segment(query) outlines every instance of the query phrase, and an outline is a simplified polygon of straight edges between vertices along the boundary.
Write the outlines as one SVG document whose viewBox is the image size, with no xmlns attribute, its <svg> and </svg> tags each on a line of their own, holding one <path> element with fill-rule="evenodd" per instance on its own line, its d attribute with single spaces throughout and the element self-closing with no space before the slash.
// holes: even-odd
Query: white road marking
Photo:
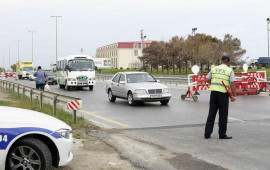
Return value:
<svg viewBox="0 0 270 170">
<path fill-rule="evenodd" d="M 245 122 L 245 121 L 240 119 L 229 117 L 227 118 L 230 120 L 238 121 L 241 122 Z"/>
</svg>

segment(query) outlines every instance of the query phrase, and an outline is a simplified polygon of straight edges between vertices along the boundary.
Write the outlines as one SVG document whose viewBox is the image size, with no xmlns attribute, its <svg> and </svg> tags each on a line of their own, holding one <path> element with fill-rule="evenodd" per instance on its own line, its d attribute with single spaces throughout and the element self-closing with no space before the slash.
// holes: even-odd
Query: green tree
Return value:
<svg viewBox="0 0 270 170">
<path fill-rule="evenodd" d="M 16 72 L 16 64 L 12 64 L 11 67 L 11 69 L 14 71 L 12 72 Z"/>
</svg>

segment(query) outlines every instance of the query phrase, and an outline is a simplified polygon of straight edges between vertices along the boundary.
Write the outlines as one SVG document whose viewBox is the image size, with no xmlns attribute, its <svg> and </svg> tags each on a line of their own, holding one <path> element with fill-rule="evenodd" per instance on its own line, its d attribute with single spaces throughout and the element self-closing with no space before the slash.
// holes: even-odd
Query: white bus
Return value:
<svg viewBox="0 0 270 170">
<path fill-rule="evenodd" d="M 59 73 L 58 75 L 58 79 L 59 87 L 62 88 L 68 87 L 66 88 L 69 90 L 73 87 L 78 87 L 80 88 L 85 87 L 89 87 L 90 91 L 91 89 L 92 91 L 95 84 L 95 72 L 96 68 L 92 59 L 92 57 L 85 55 L 71 55 L 58 59 L 57 64 L 57 69 Z"/>
</svg>

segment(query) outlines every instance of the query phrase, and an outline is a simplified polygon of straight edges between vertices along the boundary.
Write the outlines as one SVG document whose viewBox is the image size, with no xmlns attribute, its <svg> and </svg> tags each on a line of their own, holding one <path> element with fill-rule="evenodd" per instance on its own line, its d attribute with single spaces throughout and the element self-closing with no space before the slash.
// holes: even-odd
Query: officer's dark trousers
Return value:
<svg viewBox="0 0 270 170">
<path fill-rule="evenodd" d="M 210 105 L 209 112 L 205 128 L 205 135 L 211 135 L 211 133 L 213 132 L 214 122 L 215 124 L 215 119 L 218 109 L 219 111 L 219 135 L 221 136 L 226 135 L 227 126 L 228 116 L 229 98 L 228 93 L 223 93 L 215 91 L 212 91 L 210 97 Z"/>
</svg>

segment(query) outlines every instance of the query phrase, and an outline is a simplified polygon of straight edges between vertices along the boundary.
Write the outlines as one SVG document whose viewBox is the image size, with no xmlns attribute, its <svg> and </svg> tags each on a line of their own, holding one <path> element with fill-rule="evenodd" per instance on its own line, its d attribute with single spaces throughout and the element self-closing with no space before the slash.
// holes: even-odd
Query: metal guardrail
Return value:
<svg viewBox="0 0 270 170">
<path fill-rule="evenodd" d="M 18 98 L 19 96 L 20 98 L 20 94 L 22 94 L 22 98 L 26 98 L 26 96 L 28 96 L 30 100 L 30 102 L 32 102 L 35 95 L 36 95 L 38 100 L 39 100 L 40 105 L 40 109 L 44 108 L 43 107 L 43 102 L 46 101 L 51 101 L 51 103 L 53 107 L 53 114 L 56 115 L 57 113 L 57 104 L 66 106 L 68 102 L 75 100 L 80 101 L 78 102 L 82 103 L 80 98 L 77 98 L 63 95 L 56 93 L 45 91 L 40 90 L 23 85 L 9 81 L 0 79 L 0 87 L 4 90 L 5 90 L 14 94 L 16 93 Z M 74 110 L 73 113 L 73 119 L 75 123 L 76 121 L 76 110 Z"/>
</svg>

